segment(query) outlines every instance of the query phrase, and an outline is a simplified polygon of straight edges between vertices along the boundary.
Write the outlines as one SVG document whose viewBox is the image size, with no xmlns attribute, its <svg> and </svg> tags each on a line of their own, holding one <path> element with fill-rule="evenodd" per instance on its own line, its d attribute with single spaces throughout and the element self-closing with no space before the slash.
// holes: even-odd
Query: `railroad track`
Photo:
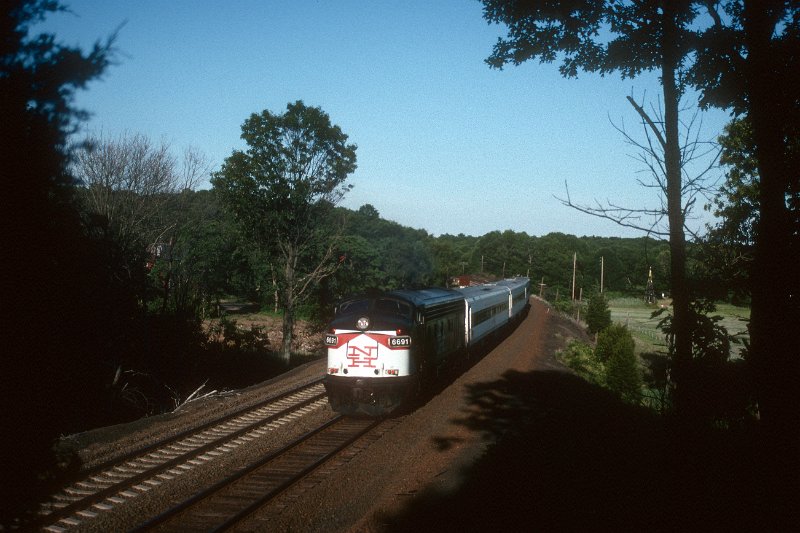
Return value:
<svg viewBox="0 0 800 533">
<path fill-rule="evenodd" d="M 149 531 L 177 532 L 194 531 L 224 531 L 250 517 L 299 481 L 373 430 L 378 425 L 390 423 L 373 419 L 356 419 L 338 416 L 282 448 L 254 462 L 230 476 L 187 500 L 178 503 L 160 515 L 155 517 L 133 530 L 138 532 Z"/>
<path fill-rule="evenodd" d="M 40 506 L 38 519 L 28 527 L 56 533 L 79 527 L 100 515 L 193 469 L 205 465 L 245 444 L 289 423 L 306 413 L 324 406 L 327 402 L 322 380 L 316 380 L 278 396 L 270 398 L 149 446 L 83 473 L 82 478 L 69 484 Z"/>
</svg>

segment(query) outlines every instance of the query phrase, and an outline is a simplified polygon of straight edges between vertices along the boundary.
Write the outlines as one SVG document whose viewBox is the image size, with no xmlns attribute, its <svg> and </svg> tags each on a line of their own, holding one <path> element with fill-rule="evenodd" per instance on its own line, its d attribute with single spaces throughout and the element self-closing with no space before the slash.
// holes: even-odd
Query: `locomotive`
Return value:
<svg viewBox="0 0 800 533">
<path fill-rule="evenodd" d="M 529 308 L 529 278 L 519 277 L 498 282 L 455 289 L 432 288 L 416 290 L 397 290 L 370 297 L 357 297 L 342 301 L 336 307 L 334 316 L 324 340 L 328 352 L 325 384 L 330 405 L 335 411 L 350 415 L 384 416 L 402 407 L 409 406 L 420 393 L 430 387 L 443 370 L 465 360 L 479 347 L 523 319 Z"/>
</svg>

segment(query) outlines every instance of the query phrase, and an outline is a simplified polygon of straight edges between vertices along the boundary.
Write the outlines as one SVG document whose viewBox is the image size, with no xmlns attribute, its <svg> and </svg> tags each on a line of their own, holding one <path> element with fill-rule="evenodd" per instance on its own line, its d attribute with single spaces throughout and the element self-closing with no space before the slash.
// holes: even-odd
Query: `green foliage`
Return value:
<svg viewBox="0 0 800 533">
<path fill-rule="evenodd" d="M 553 303 L 553 307 L 559 312 L 567 316 L 574 317 L 577 303 L 569 299 L 560 299 Z"/>
<path fill-rule="evenodd" d="M 296 307 L 311 295 L 322 280 L 334 273 L 340 264 L 336 260 L 336 243 L 340 237 L 334 217 L 334 207 L 351 187 L 344 182 L 356 168 L 356 146 L 346 142 L 348 138 L 339 127 L 332 124 L 328 115 L 317 107 L 308 107 L 301 101 L 288 104 L 285 114 L 274 114 L 267 110 L 251 115 L 242 125 L 242 137 L 249 147 L 246 152 L 236 150 L 225 161 L 221 169 L 212 179 L 212 184 L 256 248 L 266 254 L 277 286 L 281 305 L 284 312 L 283 337 L 283 353 L 288 362 L 291 352 L 293 324 Z"/>
<path fill-rule="evenodd" d="M 44 472 L 55 463 L 48 452 L 54 436 L 77 427 L 84 412 L 93 409 L 101 395 L 100 390 L 83 386 L 87 379 L 97 380 L 102 372 L 102 360 L 121 336 L 136 302 L 125 282 L 127 273 L 120 265 L 115 244 L 95 237 L 89 231 L 92 222 L 82 218 L 75 201 L 73 181 L 68 171 L 69 155 L 68 136 L 87 114 L 74 105 L 75 94 L 101 75 L 114 59 L 113 36 L 86 51 L 59 43 L 53 34 L 32 34 L 38 23 L 52 13 L 65 10 L 57 0 L 6 0 L 0 6 L 0 177 L 3 182 L 3 218 L 2 247 L 4 254 L 3 324 L 5 335 L 0 373 L 3 377 L 4 406 L 0 421 L 0 431 L 15 438 L 6 440 L 2 456 L 14 459 L 3 463 L 4 489 L 0 493 L 0 523 L 4 523 L 10 509 L 37 501 L 35 492 L 48 477 Z"/>
<path fill-rule="evenodd" d="M 605 366 L 605 382 L 607 387 L 629 401 L 638 401 L 643 383 L 639 366 L 638 359 L 635 354 L 635 346 L 633 338 L 627 328 L 620 324 L 613 324 L 607 328 L 599 332 L 595 353 L 596 358 Z"/>
<path fill-rule="evenodd" d="M 327 286 L 327 299 L 331 301 L 370 289 L 385 290 L 431 285 L 445 285 L 444 280 L 435 280 L 433 274 L 434 257 L 432 251 L 433 240 L 426 232 L 404 227 L 394 222 L 381 219 L 375 210 L 362 208 L 355 212 L 339 209 L 347 222 L 336 252 L 339 267 Z"/>
<path fill-rule="evenodd" d="M 186 223 L 181 225 L 174 247 L 172 268 L 176 271 L 176 279 L 195 295 L 194 299 L 206 308 L 218 299 L 228 294 L 235 294 L 250 298 L 257 294 L 256 288 L 262 283 L 264 274 L 255 266 L 263 263 L 258 250 L 250 246 L 228 211 L 222 208 L 218 194 L 214 191 L 185 191 L 181 194 L 187 196 L 184 206 Z"/>
<path fill-rule="evenodd" d="M 694 419 L 729 427 L 752 422 L 754 410 L 754 391 L 752 379 L 748 374 L 747 351 L 744 351 L 745 359 L 730 360 L 731 345 L 740 341 L 730 334 L 722 324 L 723 316 L 713 314 L 717 307 L 708 300 L 698 299 L 690 303 L 690 325 L 692 348 L 692 358 L 686 369 L 686 378 L 683 384 L 686 390 L 687 400 L 692 407 Z M 653 313 L 654 318 L 663 315 L 658 325 L 670 341 L 672 333 L 673 316 L 662 309 Z"/>
<path fill-rule="evenodd" d="M 715 298 L 747 302 L 752 289 L 752 272 L 756 240 L 756 229 L 760 218 L 759 209 L 760 182 L 752 121 L 745 117 L 733 120 L 727 124 L 719 140 L 722 149 L 720 162 L 726 170 L 725 181 L 709 205 L 704 206 L 720 220 L 709 231 L 702 243 L 700 259 L 705 268 L 703 283 L 716 286 Z M 784 190 L 786 204 L 789 208 L 787 222 L 791 234 L 800 236 L 800 195 L 797 183 L 787 180 Z M 800 159 L 800 141 L 796 139 L 787 146 L 788 158 Z M 789 239 L 786 243 L 785 255 L 793 258 L 792 248 L 798 241 Z"/>
<path fill-rule="evenodd" d="M 509 230 L 503 232 L 495 231 L 486 234 L 475 241 L 471 256 L 470 265 L 476 272 L 493 275 L 499 278 L 506 278 L 525 274 L 530 265 L 532 242 L 530 237 L 525 233 L 517 233 Z"/>
<path fill-rule="evenodd" d="M 611 325 L 611 312 L 607 302 L 603 294 L 599 292 L 593 292 L 589 299 L 585 317 L 585 321 L 587 325 L 588 332 L 593 335 L 597 333 Z"/>
<path fill-rule="evenodd" d="M 544 278 L 543 296 L 554 303 L 560 311 L 571 316 L 577 315 L 570 298 L 573 249 L 578 251 L 577 288 L 600 286 L 600 256 L 605 258 L 605 290 L 642 297 L 649 265 L 656 263 L 659 256 L 668 251 L 667 243 L 647 238 L 624 238 L 578 237 L 557 233 L 536 237 L 514 232 L 492 232 L 481 237 L 444 235 L 433 238 L 423 231 L 410 229 L 380 218 L 375 209 L 354 211 L 338 208 L 348 221 L 337 253 L 341 262 L 339 269 L 328 285 L 332 300 L 371 288 L 387 289 L 425 285 L 444 285 L 454 276 L 469 274 L 500 277 L 505 271 L 506 275 L 529 275 L 533 281 L 533 294 L 539 293 L 538 281 Z M 657 292 L 669 292 L 669 280 L 659 267 L 653 266 Z"/>
<path fill-rule="evenodd" d="M 571 341 L 566 348 L 557 354 L 558 359 L 587 381 L 608 388 L 630 402 L 639 402 L 641 398 L 643 383 L 637 357 L 634 352 L 634 345 L 632 337 L 625 327 L 615 324 L 599 332 L 597 345 L 593 350 L 590 345 L 577 341 Z"/>
<path fill-rule="evenodd" d="M 254 241 L 269 247 L 284 243 L 310 247 L 309 239 L 324 220 L 321 215 L 340 200 L 351 187 L 345 184 L 346 177 L 356 169 L 355 145 L 347 144 L 347 137 L 338 126 L 331 124 L 329 116 L 318 107 L 308 107 L 301 101 L 288 104 L 285 114 L 274 114 L 267 110 L 252 114 L 242 125 L 242 137 L 249 147 L 246 152 L 236 150 L 225 161 L 221 169 L 212 179 L 212 183 L 237 219 L 251 234 Z"/>
<path fill-rule="evenodd" d="M 605 385 L 605 366 L 595 355 L 593 348 L 588 344 L 578 341 L 572 340 L 565 349 L 558 352 L 556 357 L 583 378 L 590 382 L 603 386 Z"/>
<path fill-rule="evenodd" d="M 727 329 L 721 325 L 723 317 L 719 315 L 710 315 L 716 310 L 716 306 L 709 300 L 700 298 L 690 302 L 689 311 L 691 350 L 693 359 L 700 359 L 709 360 L 717 363 L 727 361 L 730 356 L 731 343 L 739 341 L 735 338 L 729 335 Z M 664 316 L 659 322 L 657 327 L 662 330 L 667 337 L 671 350 L 671 344 L 674 331 L 673 324 L 673 317 L 666 307 L 653 312 L 652 317 Z"/>
<path fill-rule="evenodd" d="M 748 301 L 751 288 L 750 272 L 754 258 L 755 230 L 758 219 L 758 174 L 751 123 L 746 119 L 737 119 L 726 125 L 724 133 L 719 139 L 722 148 L 720 163 L 726 167 L 726 179 L 711 203 L 704 207 L 717 217 L 719 222 L 709 229 L 700 249 L 700 262 L 704 266 L 702 283 L 716 288 L 714 296 L 719 299 L 732 297 L 734 301 Z M 795 217 L 795 227 L 800 228 L 800 217 Z"/>
</svg>

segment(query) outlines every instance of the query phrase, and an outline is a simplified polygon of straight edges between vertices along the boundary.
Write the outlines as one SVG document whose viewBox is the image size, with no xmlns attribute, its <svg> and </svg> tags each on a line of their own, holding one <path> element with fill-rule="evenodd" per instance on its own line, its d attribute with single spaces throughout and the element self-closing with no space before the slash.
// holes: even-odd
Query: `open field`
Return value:
<svg viewBox="0 0 800 533">
<path fill-rule="evenodd" d="M 630 298 L 616 298 L 609 301 L 612 320 L 626 325 L 632 333 L 635 340 L 638 353 L 651 352 L 666 352 L 667 348 L 663 335 L 656 327 L 662 317 L 651 318 L 652 313 L 662 307 L 668 307 L 672 304 L 670 300 L 660 300 L 655 304 L 646 304 L 642 299 Z M 746 321 L 750 315 L 750 309 L 722 303 L 717 305 L 716 314 L 723 317 L 721 324 L 727 329 L 730 334 L 739 336 L 746 335 Z M 743 345 L 735 343 L 732 347 L 732 356 L 737 357 Z"/>
</svg>

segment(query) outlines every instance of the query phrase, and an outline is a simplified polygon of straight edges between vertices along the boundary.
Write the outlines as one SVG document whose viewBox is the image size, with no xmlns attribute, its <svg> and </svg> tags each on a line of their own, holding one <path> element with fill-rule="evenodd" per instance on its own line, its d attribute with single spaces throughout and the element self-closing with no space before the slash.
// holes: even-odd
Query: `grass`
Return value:
<svg viewBox="0 0 800 533">
<path fill-rule="evenodd" d="M 624 297 L 610 300 L 609 305 L 612 320 L 626 325 L 631 332 L 636 342 L 637 353 L 656 352 L 666 352 L 667 348 L 663 335 L 656 327 L 661 317 L 651 318 L 652 313 L 663 306 L 669 308 L 671 300 L 659 300 L 654 304 L 646 304 L 643 299 Z M 750 315 L 750 308 L 740 307 L 725 303 L 717 303 L 717 310 L 715 314 L 723 317 L 721 323 L 731 335 L 746 336 L 746 321 Z M 734 344 L 732 348 L 732 357 L 738 356 L 742 346 L 741 344 Z"/>
<path fill-rule="evenodd" d="M 637 353 L 654 352 L 667 352 L 667 347 L 663 335 L 656 327 L 661 317 L 651 318 L 652 313 L 662 305 L 668 305 L 667 301 L 654 304 L 647 304 L 641 299 L 627 297 L 614 299 L 608 302 L 612 320 L 627 326 L 635 340 Z"/>
<path fill-rule="evenodd" d="M 740 307 L 725 303 L 717 303 L 717 313 L 723 317 L 721 324 L 727 329 L 730 334 L 734 335 L 747 336 L 747 321 L 750 316 L 750 309 L 745 307 Z M 741 345 L 736 345 L 735 349 L 739 349 Z"/>
</svg>

